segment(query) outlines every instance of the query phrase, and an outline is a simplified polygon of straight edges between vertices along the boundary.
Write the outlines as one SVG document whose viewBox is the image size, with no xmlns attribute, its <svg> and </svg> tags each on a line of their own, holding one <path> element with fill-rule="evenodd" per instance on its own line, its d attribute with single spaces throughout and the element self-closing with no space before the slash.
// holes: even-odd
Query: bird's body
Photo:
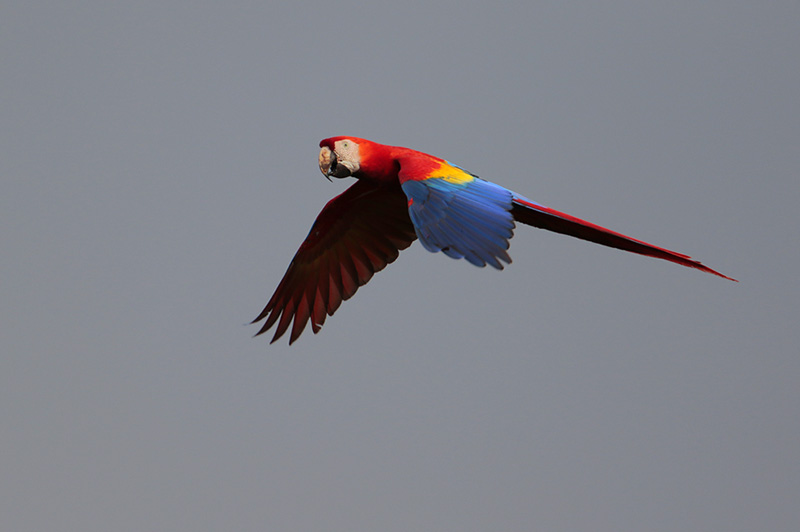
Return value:
<svg viewBox="0 0 800 532">
<path fill-rule="evenodd" d="M 541 205 L 500 186 L 484 180 L 443 159 L 407 148 L 388 146 L 355 137 L 333 137 L 320 142 L 319 166 L 325 177 L 356 177 L 358 181 L 324 207 L 295 256 L 274 294 L 254 323 L 267 318 L 258 334 L 264 333 L 277 323 L 273 343 L 291 327 L 290 344 L 296 340 L 310 320 L 314 334 L 318 332 L 328 315 L 332 315 L 343 301 L 350 297 L 377 272 L 396 259 L 399 253 L 417 238 L 431 253 L 440 251 L 453 258 L 463 258 L 478 266 L 490 265 L 498 269 L 511 260 L 507 252 L 516 221 L 620 249 L 667 260 L 733 280 L 684 255 L 648 244 Z"/>
</svg>

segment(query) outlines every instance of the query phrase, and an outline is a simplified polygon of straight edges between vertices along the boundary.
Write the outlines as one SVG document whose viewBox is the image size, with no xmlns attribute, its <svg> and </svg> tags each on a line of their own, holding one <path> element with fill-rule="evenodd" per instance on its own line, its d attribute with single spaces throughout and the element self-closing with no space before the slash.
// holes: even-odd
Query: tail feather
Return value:
<svg viewBox="0 0 800 532">
<path fill-rule="evenodd" d="M 567 214 L 538 204 L 515 195 L 512 206 L 512 215 L 515 220 L 528 225 L 571 236 L 607 246 L 643 255 L 662 259 L 709 273 L 734 281 L 736 280 L 712 269 L 686 255 L 655 246 L 613 231 Z"/>
</svg>

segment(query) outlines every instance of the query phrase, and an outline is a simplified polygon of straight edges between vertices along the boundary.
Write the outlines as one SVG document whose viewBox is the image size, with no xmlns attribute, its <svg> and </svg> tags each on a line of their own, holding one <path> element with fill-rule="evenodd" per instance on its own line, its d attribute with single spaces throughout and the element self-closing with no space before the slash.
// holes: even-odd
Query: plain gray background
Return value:
<svg viewBox="0 0 800 532">
<path fill-rule="evenodd" d="M 1 8 L 0 293 L 0 529 L 12 531 L 270 530 L 391 531 L 792 531 L 800 529 L 800 318 L 798 206 L 800 199 L 800 4 L 796 2 L 293 2 L 16 2 Z M 521 226 L 510 246 L 514 263 L 502 273 L 428 253 L 417 243 L 343 306 L 316 337 L 307 331 L 293 347 L 261 337 L 247 323 L 262 309 L 323 204 L 351 183 L 327 183 L 317 169 L 318 140 L 342 133 L 431 152 L 542 203 L 693 257 L 742 281 L 738 284 L 693 270 Z"/>
</svg>

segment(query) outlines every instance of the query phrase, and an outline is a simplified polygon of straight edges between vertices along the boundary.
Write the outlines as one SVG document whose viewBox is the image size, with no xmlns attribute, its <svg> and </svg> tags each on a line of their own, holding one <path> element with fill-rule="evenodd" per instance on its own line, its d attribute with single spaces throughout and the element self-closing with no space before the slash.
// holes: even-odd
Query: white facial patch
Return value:
<svg viewBox="0 0 800 532">
<path fill-rule="evenodd" d="M 360 168 L 360 162 L 359 147 L 357 143 L 351 140 L 345 139 L 334 142 L 334 150 L 336 154 L 338 164 L 345 166 L 349 171 L 351 175 L 357 172 Z"/>
</svg>

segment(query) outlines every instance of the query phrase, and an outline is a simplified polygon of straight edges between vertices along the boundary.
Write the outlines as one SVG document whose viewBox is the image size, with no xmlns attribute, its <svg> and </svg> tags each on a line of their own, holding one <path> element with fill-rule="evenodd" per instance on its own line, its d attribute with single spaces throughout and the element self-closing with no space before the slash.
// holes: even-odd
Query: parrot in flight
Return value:
<svg viewBox="0 0 800 532">
<path fill-rule="evenodd" d="M 252 323 L 266 319 L 257 336 L 278 325 L 271 343 L 277 341 L 291 326 L 290 345 L 300 336 L 309 321 L 316 335 L 329 315 L 333 315 L 343 301 L 348 299 L 377 272 L 383 269 L 417 238 L 429 252 L 439 252 L 456 259 L 462 258 L 479 267 L 490 266 L 499 269 L 512 261 L 507 252 L 516 222 L 568 235 L 611 247 L 669 261 L 736 281 L 684 255 L 640 241 L 539 204 L 503 187 L 480 178 L 441 158 L 407 148 L 384 145 L 356 137 L 337 136 L 320 141 L 319 168 L 327 179 L 353 177 L 358 181 L 325 205 L 312 226 L 267 305 Z"/>
</svg>

